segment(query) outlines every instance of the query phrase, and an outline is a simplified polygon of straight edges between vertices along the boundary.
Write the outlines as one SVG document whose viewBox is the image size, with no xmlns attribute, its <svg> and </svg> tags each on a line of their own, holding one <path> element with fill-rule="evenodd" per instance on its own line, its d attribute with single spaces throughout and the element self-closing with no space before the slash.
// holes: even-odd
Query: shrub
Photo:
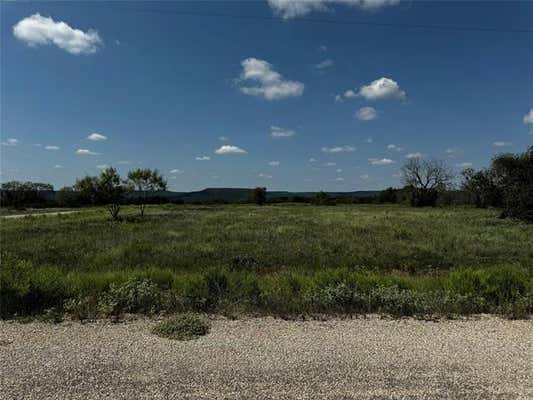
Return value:
<svg viewBox="0 0 533 400">
<path fill-rule="evenodd" d="M 168 320 L 160 322 L 152 328 L 152 333 L 160 337 L 177 340 L 188 340 L 195 339 L 208 333 L 210 329 L 209 321 L 205 318 L 196 314 L 188 313 L 180 314 Z"/>
<path fill-rule="evenodd" d="M 98 306 L 99 311 L 106 315 L 117 316 L 124 312 L 131 313 L 139 313 L 152 314 L 161 310 L 162 305 L 160 289 L 152 282 L 146 279 L 142 280 L 134 278 L 121 285 L 112 284 L 108 292 L 105 292 L 100 299 Z"/>
</svg>

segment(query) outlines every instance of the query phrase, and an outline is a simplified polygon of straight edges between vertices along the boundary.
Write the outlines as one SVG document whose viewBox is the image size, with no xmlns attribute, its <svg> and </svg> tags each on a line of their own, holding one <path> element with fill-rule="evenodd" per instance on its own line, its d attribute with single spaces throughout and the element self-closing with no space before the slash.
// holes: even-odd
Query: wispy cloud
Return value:
<svg viewBox="0 0 533 400">
<path fill-rule="evenodd" d="M 334 61 L 330 59 L 326 59 L 321 62 L 315 65 L 315 68 L 319 70 L 323 70 L 331 67 L 334 65 Z"/>
<path fill-rule="evenodd" d="M 220 136 L 217 138 L 221 141 L 228 141 L 229 139 L 228 137 L 224 136 Z"/>
<path fill-rule="evenodd" d="M 248 152 L 247 151 L 237 146 L 231 145 L 224 145 L 214 151 L 217 154 L 223 155 L 224 154 L 245 154 Z"/>
<path fill-rule="evenodd" d="M 59 164 L 57 164 L 52 168 L 59 169 L 63 168 L 63 166 Z"/>
<path fill-rule="evenodd" d="M 280 161 L 270 161 L 268 164 L 273 167 L 278 167 L 280 165 Z"/>
<path fill-rule="evenodd" d="M 76 154 L 81 155 L 90 155 L 94 156 L 102 154 L 100 153 L 94 152 L 87 149 L 78 149 L 77 151 L 76 149 Z"/>
<path fill-rule="evenodd" d="M 44 17 L 37 13 L 21 20 L 13 26 L 13 33 L 16 38 L 24 42 L 31 47 L 36 47 L 42 45 L 48 45 L 53 44 L 71 54 L 77 55 L 82 54 L 91 54 L 96 52 L 103 41 L 96 30 L 90 29 L 85 32 L 81 30 L 73 28 L 63 21 L 55 21 L 50 17 Z"/>
<path fill-rule="evenodd" d="M 272 175 L 267 174 L 263 173 L 259 173 L 258 176 L 262 178 L 269 179 L 273 178 L 272 177 Z"/>
<path fill-rule="evenodd" d="M 355 114 L 356 118 L 362 121 L 370 121 L 375 119 L 378 117 L 378 113 L 376 109 L 372 107 L 363 107 L 358 110 L 357 110 Z"/>
<path fill-rule="evenodd" d="M 105 169 L 109 168 L 110 166 L 107 164 L 101 164 L 96 166 L 97 168 L 102 170 Z"/>
<path fill-rule="evenodd" d="M 268 100 L 280 100 L 289 97 L 302 96 L 304 89 L 304 84 L 300 82 L 288 80 L 284 79 L 282 75 L 273 69 L 271 64 L 264 60 L 260 60 L 255 58 L 247 58 L 241 62 L 243 70 L 237 82 L 240 86 L 240 90 L 243 94 L 262 97 Z M 245 82 L 255 82 L 256 86 L 244 86 Z"/>
<path fill-rule="evenodd" d="M 271 126 L 270 128 L 271 132 L 270 133 L 272 137 L 277 138 L 282 138 L 291 137 L 295 135 L 297 133 L 293 130 L 286 129 L 279 127 L 275 126 Z"/>
<path fill-rule="evenodd" d="M 53 145 L 48 145 L 44 147 L 47 150 L 59 150 L 60 148 L 60 147 Z"/>
<path fill-rule="evenodd" d="M 404 150 L 403 148 L 397 145 L 393 144 L 389 144 L 388 146 L 387 144 L 387 150 L 391 151 L 395 151 L 400 152 Z"/>
<path fill-rule="evenodd" d="M 463 162 L 455 165 L 458 167 L 465 168 L 473 167 L 471 166 L 474 165 L 470 162 Z"/>
<path fill-rule="evenodd" d="M 200 161 L 206 161 L 211 159 L 211 157 L 204 155 L 203 156 L 199 156 L 195 157 L 195 160 Z"/>
<path fill-rule="evenodd" d="M 183 172 L 182 170 L 178 169 L 171 169 L 169 172 L 169 173 L 174 174 L 182 174 Z"/>
<path fill-rule="evenodd" d="M 377 159 L 379 158 L 370 158 L 368 160 L 371 165 L 378 165 L 378 166 L 394 164 L 395 162 L 394 160 L 387 158 Z"/>
<path fill-rule="evenodd" d="M 396 5 L 401 1 L 399 0 L 266 0 L 274 13 L 275 14 L 280 16 L 284 19 L 290 19 L 304 16 L 312 12 L 325 12 L 329 11 L 332 5 L 343 5 L 350 6 L 369 11 L 376 10 L 382 7 Z"/>
<path fill-rule="evenodd" d="M 5 141 L 1 142 L 2 147 L 3 146 L 6 146 L 11 147 L 16 146 L 19 144 L 19 140 L 15 138 L 7 138 Z"/>
<path fill-rule="evenodd" d="M 335 153 L 348 152 L 352 152 L 356 150 L 356 148 L 352 146 L 346 145 L 345 146 L 327 147 L 322 147 L 321 150 L 322 152 L 327 153 Z"/>
<path fill-rule="evenodd" d="M 496 141 L 492 143 L 493 147 L 508 147 L 512 145 L 512 143 L 510 142 L 500 141 Z"/>
</svg>

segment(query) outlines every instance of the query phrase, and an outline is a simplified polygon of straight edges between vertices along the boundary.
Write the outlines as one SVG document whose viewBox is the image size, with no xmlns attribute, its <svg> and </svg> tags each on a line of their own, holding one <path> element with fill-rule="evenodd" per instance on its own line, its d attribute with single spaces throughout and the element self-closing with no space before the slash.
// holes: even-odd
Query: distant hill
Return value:
<svg viewBox="0 0 533 400">
<path fill-rule="evenodd" d="M 236 202 L 248 200 L 253 189 L 249 188 L 207 188 L 200 191 L 186 192 L 181 192 L 165 191 L 157 192 L 157 196 L 170 200 L 182 200 L 186 203 L 211 201 L 220 200 L 228 202 Z M 268 200 L 280 198 L 291 198 L 296 196 L 306 198 L 310 198 L 315 196 L 317 192 L 300 192 L 278 191 L 267 191 Z M 380 191 L 354 191 L 352 192 L 327 192 L 331 197 L 368 197 L 376 195 Z M 141 195 L 141 192 L 132 192 L 129 197 L 137 197 Z"/>
</svg>

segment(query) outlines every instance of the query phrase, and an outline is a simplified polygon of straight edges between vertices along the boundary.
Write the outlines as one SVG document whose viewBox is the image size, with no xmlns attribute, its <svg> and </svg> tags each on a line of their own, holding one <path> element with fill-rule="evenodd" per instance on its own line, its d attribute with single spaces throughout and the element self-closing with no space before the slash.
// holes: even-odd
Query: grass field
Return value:
<svg viewBox="0 0 533 400">
<path fill-rule="evenodd" d="M 3 315 L 32 313 L 52 307 L 80 314 L 135 312 L 153 312 L 168 308 L 232 312 L 266 312 L 284 314 L 315 312 L 381 312 L 391 314 L 497 312 L 526 314 L 531 311 L 533 264 L 533 226 L 499 219 L 496 211 L 467 208 L 416 209 L 402 206 L 355 205 L 324 207 L 304 205 L 280 205 L 259 207 L 254 205 L 188 206 L 152 206 L 144 219 L 138 218 L 136 208 L 126 207 L 123 222 L 109 222 L 105 209 L 93 209 L 70 215 L 34 217 L 1 221 Z"/>
</svg>

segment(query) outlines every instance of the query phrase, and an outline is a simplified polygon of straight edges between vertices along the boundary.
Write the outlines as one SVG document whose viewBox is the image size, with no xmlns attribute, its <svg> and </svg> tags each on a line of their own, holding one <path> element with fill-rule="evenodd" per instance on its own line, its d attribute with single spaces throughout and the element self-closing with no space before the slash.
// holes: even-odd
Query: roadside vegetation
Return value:
<svg viewBox="0 0 533 400">
<path fill-rule="evenodd" d="M 138 221 L 135 207 L 125 207 L 122 222 L 117 224 L 103 218 L 106 209 L 93 209 L 75 214 L 2 221 L 0 231 L 2 239 L 0 280 L 2 317 L 62 313 L 81 319 L 105 316 L 118 319 L 125 313 L 155 314 L 192 311 L 222 313 L 228 315 L 267 314 L 291 317 L 304 314 L 354 314 L 377 313 L 399 316 L 410 315 L 423 317 L 465 315 L 485 312 L 521 317 L 531 314 L 533 297 L 533 226 L 497 218 L 498 211 L 463 207 L 417 208 L 394 205 L 340 205 L 329 207 L 293 204 L 258 207 L 254 205 L 188 206 L 179 205 L 149 206 L 146 217 Z"/>
<path fill-rule="evenodd" d="M 209 321 L 204 317 L 200 315 L 191 313 L 184 313 L 182 314 L 178 314 L 166 320 L 157 323 L 152 329 L 152 333 L 158 336 L 169 339 L 178 340 L 187 340 L 196 339 L 209 333 L 210 327 Z"/>
</svg>

